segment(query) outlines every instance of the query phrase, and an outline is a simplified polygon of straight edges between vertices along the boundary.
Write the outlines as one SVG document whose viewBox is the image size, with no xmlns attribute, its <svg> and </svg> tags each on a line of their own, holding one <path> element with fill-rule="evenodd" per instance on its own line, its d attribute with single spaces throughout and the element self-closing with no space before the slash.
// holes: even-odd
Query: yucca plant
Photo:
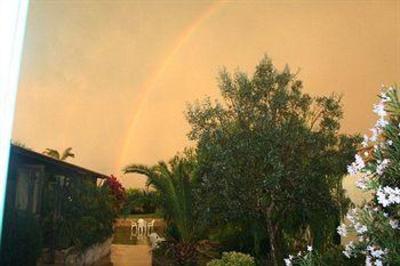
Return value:
<svg viewBox="0 0 400 266">
<path fill-rule="evenodd" d="M 124 170 L 124 174 L 132 173 L 141 174 L 147 176 L 147 181 L 146 185 L 155 189 L 160 192 L 161 200 L 161 207 L 163 214 L 168 226 L 167 232 L 168 242 L 168 248 L 172 253 L 177 264 L 182 265 L 193 264 L 196 260 L 199 235 L 199 227 L 196 225 L 193 208 L 194 202 L 193 196 L 194 180 L 194 173 L 195 163 L 194 159 L 186 154 L 185 156 L 178 155 L 168 162 L 161 161 L 155 165 L 151 166 L 147 166 L 139 164 L 132 164 L 127 166 Z"/>
</svg>

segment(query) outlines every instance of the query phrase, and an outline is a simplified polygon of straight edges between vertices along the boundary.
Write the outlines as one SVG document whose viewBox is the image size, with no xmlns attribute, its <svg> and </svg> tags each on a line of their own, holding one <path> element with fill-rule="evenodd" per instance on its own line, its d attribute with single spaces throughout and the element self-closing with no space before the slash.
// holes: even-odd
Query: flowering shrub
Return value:
<svg viewBox="0 0 400 266">
<path fill-rule="evenodd" d="M 400 116 L 400 103 L 398 95 L 398 88 L 384 88 L 380 96 L 380 102 L 374 106 L 373 110 L 379 118 L 375 126 L 371 130 L 371 136 L 364 135 L 363 150 L 355 156 L 355 161 L 347 167 L 350 175 L 360 174 L 361 178 L 357 181 L 357 185 L 361 190 L 373 192 L 373 199 L 361 206 L 350 211 L 346 216 L 350 223 L 347 227 L 344 223 L 336 229 L 341 236 L 346 236 L 348 232 L 353 232 L 358 236 L 358 241 L 348 243 L 343 252 L 346 257 L 365 256 L 365 265 L 400 265 L 400 229 L 399 225 L 400 211 Z"/>
<path fill-rule="evenodd" d="M 208 263 L 207 266 L 256 266 L 254 258 L 246 254 L 245 254 L 238 252 L 224 252 L 222 258 L 220 259 L 215 259 Z"/>
<path fill-rule="evenodd" d="M 115 206 L 118 211 L 122 208 L 123 205 L 126 200 L 126 193 L 125 189 L 115 176 L 112 175 L 106 179 L 103 185 L 103 186 L 108 188 L 114 197 L 116 201 Z"/>
</svg>

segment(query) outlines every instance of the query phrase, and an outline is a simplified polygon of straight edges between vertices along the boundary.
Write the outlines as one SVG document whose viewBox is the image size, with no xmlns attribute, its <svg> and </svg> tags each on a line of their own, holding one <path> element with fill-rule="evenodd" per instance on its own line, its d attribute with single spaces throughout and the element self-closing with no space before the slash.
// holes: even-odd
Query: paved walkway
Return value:
<svg viewBox="0 0 400 266">
<path fill-rule="evenodd" d="M 111 261 L 113 266 L 151 266 L 151 260 L 150 245 L 129 245 L 113 244 L 112 247 L 111 257 Z"/>
<path fill-rule="evenodd" d="M 117 244 L 113 244 L 111 248 L 111 254 L 109 257 L 105 258 L 97 263 L 96 262 L 96 266 L 151 266 L 151 262 L 152 260 L 150 251 L 150 247 L 147 245 L 131 245 Z"/>
</svg>

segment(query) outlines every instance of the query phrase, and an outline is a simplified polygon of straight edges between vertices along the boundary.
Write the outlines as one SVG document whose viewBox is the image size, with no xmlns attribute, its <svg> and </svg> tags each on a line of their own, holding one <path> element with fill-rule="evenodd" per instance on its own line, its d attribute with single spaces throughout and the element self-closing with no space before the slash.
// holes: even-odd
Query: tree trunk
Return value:
<svg viewBox="0 0 400 266">
<path fill-rule="evenodd" d="M 277 266 L 279 265 L 277 255 L 276 236 L 276 232 L 275 227 L 272 223 L 270 219 L 268 219 L 267 223 L 267 227 L 269 234 L 270 249 L 270 253 L 271 261 L 273 266 Z"/>
<path fill-rule="evenodd" d="M 277 266 L 279 265 L 278 261 L 277 250 L 278 248 L 276 242 L 276 232 L 277 230 L 276 225 L 274 225 L 270 217 L 272 217 L 273 203 L 267 208 L 267 222 L 266 220 L 267 227 L 267 231 L 269 235 L 270 249 L 270 254 L 271 262 L 273 266 Z"/>
</svg>

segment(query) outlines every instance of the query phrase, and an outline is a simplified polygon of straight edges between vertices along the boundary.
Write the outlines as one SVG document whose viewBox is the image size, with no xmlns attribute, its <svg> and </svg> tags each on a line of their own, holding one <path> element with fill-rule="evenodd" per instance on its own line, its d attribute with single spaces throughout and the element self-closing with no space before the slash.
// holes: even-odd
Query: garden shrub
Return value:
<svg viewBox="0 0 400 266">
<path fill-rule="evenodd" d="M 400 206 L 400 173 L 399 169 L 400 159 L 400 105 L 399 88 L 389 87 L 382 90 L 379 103 L 374 105 L 374 111 L 379 117 L 374 127 L 370 130 L 373 134 L 364 136 L 363 147 L 355 156 L 355 161 L 348 166 L 348 174 L 357 175 L 361 178 L 356 182 L 357 187 L 363 191 L 372 192 L 372 198 L 358 207 L 354 208 L 347 213 L 346 218 L 349 223 L 340 225 L 336 231 L 343 237 L 352 232 L 357 238 L 347 243 L 342 253 L 349 259 L 341 265 L 361 265 L 359 260 L 363 260 L 363 264 L 369 266 L 400 265 Z M 290 256 L 285 259 L 286 265 L 290 266 L 295 265 L 321 265 L 314 262 L 313 254 L 309 252 L 304 255 Z"/>
<path fill-rule="evenodd" d="M 108 189 L 115 199 L 114 201 L 114 205 L 115 211 L 119 213 L 122 209 L 126 200 L 126 193 L 125 189 L 122 185 L 121 183 L 115 176 L 111 175 L 106 179 L 105 180 L 102 186 Z"/>
<path fill-rule="evenodd" d="M 69 237 L 72 243 L 79 248 L 84 249 L 96 243 L 102 242 L 112 235 L 113 231 L 113 223 L 117 214 L 115 206 L 114 198 L 107 187 L 98 187 L 94 184 L 89 183 L 85 183 L 77 189 L 73 190 L 71 197 L 71 200 L 66 200 L 63 211 L 63 215 L 65 226 L 70 230 L 67 230 L 68 235 L 63 237 Z"/>
<path fill-rule="evenodd" d="M 117 215 L 115 198 L 107 186 L 98 187 L 95 183 L 81 181 L 72 184 L 62 189 L 62 193 L 58 192 L 61 199 L 60 211 L 56 211 L 56 206 L 50 204 L 48 205 L 42 221 L 44 230 L 43 233 L 45 237 L 47 245 L 59 249 L 65 249 L 74 246 L 82 251 L 92 245 L 104 241 L 113 234 L 113 222 Z M 50 194 L 58 193 L 56 189 L 49 189 L 47 196 L 49 199 L 55 196 Z M 52 244 L 53 238 L 56 238 L 56 243 Z M 53 216 L 55 211 L 57 214 L 55 218 Z"/>
<path fill-rule="evenodd" d="M 206 266 L 255 266 L 256 264 L 254 258 L 246 254 L 241 253 L 237 252 L 224 252 L 221 259 L 215 259 L 206 264 L 208 265 Z"/>
<path fill-rule="evenodd" d="M 150 191 L 135 189 L 128 189 L 126 192 L 126 200 L 122 211 L 124 215 L 137 214 L 143 214 L 154 213 L 159 208 L 160 202 L 159 192 L 155 191 Z"/>
<path fill-rule="evenodd" d="M 360 190 L 372 192 L 373 198 L 357 208 L 351 210 L 346 216 L 350 224 L 338 226 L 338 233 L 345 237 L 348 231 L 357 236 L 357 241 L 350 242 L 346 245 L 344 253 L 348 258 L 359 257 L 365 257 L 365 265 L 400 265 L 400 166 L 400 100 L 398 87 L 391 87 L 382 89 L 379 103 L 374 105 L 374 112 L 379 117 L 375 125 L 371 130 L 371 136 L 364 135 L 363 150 L 355 155 L 355 161 L 348 166 L 349 174 L 353 175 L 358 174 L 360 178 L 356 184 Z"/>
</svg>

